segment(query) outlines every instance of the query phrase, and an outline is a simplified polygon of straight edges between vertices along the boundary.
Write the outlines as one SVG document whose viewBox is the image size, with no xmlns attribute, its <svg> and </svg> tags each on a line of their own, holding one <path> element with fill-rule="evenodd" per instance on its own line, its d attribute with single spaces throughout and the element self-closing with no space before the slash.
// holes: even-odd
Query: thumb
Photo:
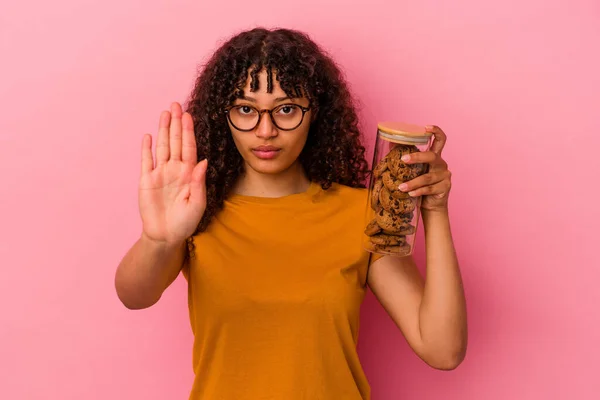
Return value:
<svg viewBox="0 0 600 400">
<path fill-rule="evenodd" d="M 190 187 L 190 200 L 195 202 L 199 202 L 205 199 L 206 191 L 206 183 L 207 160 L 205 159 L 198 163 L 195 167 L 192 173 L 192 179 Z"/>
</svg>

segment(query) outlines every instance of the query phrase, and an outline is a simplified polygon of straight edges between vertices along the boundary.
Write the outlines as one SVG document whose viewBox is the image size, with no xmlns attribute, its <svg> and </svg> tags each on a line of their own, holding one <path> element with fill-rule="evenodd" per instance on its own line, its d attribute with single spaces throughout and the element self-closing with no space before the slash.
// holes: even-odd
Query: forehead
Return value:
<svg viewBox="0 0 600 400">
<path fill-rule="evenodd" d="M 275 72 L 272 72 L 270 77 L 266 69 L 263 69 L 259 72 L 253 77 L 250 69 L 248 73 L 245 85 L 243 88 L 245 94 L 253 93 L 258 94 L 272 94 L 277 96 L 281 95 L 285 95 L 285 93 L 281 87 L 275 76 Z M 256 90 L 252 91 L 253 86 Z M 253 80 L 256 79 L 256 82 Z"/>
<path fill-rule="evenodd" d="M 289 96 L 291 98 L 306 98 L 307 96 L 302 87 L 296 86 L 287 93 L 282 88 L 277 78 L 275 69 L 270 71 L 265 68 L 261 69 L 258 73 L 253 71 L 254 67 L 250 67 L 248 72 L 244 87 L 242 89 L 242 95 L 250 95 L 254 96 L 261 95 L 277 97 Z"/>
</svg>

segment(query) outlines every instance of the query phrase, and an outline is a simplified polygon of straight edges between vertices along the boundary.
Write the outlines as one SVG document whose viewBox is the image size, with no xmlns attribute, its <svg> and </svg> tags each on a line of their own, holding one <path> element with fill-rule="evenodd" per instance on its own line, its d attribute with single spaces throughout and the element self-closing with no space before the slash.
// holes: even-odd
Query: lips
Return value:
<svg viewBox="0 0 600 400">
<path fill-rule="evenodd" d="M 260 146 L 253 149 L 255 151 L 269 152 L 270 151 L 279 151 L 280 149 L 280 148 L 272 146 Z"/>
<path fill-rule="evenodd" d="M 253 148 L 252 151 L 258 158 L 263 159 L 272 159 L 276 157 L 278 157 L 277 156 L 281 150 L 282 149 L 277 147 L 271 146 L 258 146 L 260 147 Z"/>
</svg>

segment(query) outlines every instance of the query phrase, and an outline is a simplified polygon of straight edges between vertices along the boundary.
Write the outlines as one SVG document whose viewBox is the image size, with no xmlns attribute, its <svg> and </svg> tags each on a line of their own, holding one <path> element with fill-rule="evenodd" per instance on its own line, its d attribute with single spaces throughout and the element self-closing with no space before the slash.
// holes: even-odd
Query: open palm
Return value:
<svg viewBox="0 0 600 400">
<path fill-rule="evenodd" d="M 170 112 L 164 111 L 160 117 L 155 160 L 152 153 L 152 136 L 148 134 L 144 135 L 142 147 L 142 163 L 139 187 L 139 207 L 143 225 L 144 234 L 153 240 L 173 244 L 180 243 L 193 234 L 206 208 L 206 193 L 205 178 L 207 165 L 206 160 L 198 163 L 195 137 L 192 118 L 190 114 L 182 112 L 181 106 L 177 103 L 173 103 Z"/>
</svg>

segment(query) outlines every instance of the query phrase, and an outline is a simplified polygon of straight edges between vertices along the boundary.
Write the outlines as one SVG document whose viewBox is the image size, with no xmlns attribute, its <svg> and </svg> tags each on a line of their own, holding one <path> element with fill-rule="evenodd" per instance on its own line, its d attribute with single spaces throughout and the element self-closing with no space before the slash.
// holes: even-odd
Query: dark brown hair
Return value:
<svg viewBox="0 0 600 400">
<path fill-rule="evenodd" d="M 286 29 L 269 30 L 258 28 L 237 34 L 219 47 L 206 64 L 197 78 L 192 92 L 185 107 L 193 118 L 197 146 L 198 160 L 208 159 L 206 184 L 207 190 L 207 207 L 195 233 L 204 231 L 220 209 L 243 169 L 244 164 L 231 135 L 224 111 L 235 99 L 244 95 L 243 90 L 248 78 L 250 67 L 251 91 L 258 90 L 257 73 L 266 68 L 268 79 L 268 92 L 272 92 L 272 79 L 277 79 L 283 91 L 290 97 L 300 97 L 303 92 L 310 101 L 314 117 L 310 127 L 307 141 L 299 159 L 309 179 L 327 189 L 334 183 L 355 187 L 363 187 L 368 173 L 368 165 L 365 159 L 365 150 L 361 143 L 355 106 L 341 72 L 330 57 L 304 33 Z"/>
</svg>

